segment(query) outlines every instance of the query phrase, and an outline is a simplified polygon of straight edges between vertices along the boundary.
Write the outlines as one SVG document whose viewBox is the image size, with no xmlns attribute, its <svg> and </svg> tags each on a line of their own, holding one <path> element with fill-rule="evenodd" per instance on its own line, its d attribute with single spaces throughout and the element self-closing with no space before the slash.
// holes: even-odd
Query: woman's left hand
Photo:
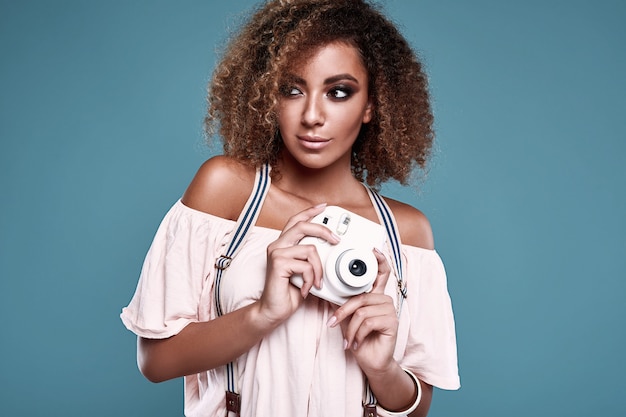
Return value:
<svg viewBox="0 0 626 417">
<path fill-rule="evenodd" d="M 384 372 L 394 363 L 393 355 L 396 342 L 398 327 L 398 320 L 392 298 L 383 293 L 390 274 L 390 267 L 383 254 L 374 250 L 378 263 L 378 274 L 371 291 L 351 298 L 342 306 L 337 309 L 329 322 L 330 327 L 334 327 L 340 324 L 344 335 L 344 348 L 351 349 L 360 367 L 366 374 Z"/>
</svg>

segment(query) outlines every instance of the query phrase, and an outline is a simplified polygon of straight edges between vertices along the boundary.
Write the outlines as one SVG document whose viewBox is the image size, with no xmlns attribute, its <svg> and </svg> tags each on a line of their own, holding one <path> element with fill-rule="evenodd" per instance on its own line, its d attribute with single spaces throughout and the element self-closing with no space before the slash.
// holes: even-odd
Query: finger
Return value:
<svg viewBox="0 0 626 417">
<path fill-rule="evenodd" d="M 356 351 L 367 339 L 369 337 L 375 334 L 380 337 L 395 338 L 397 334 L 397 319 L 394 315 L 390 316 L 386 315 L 372 316 L 363 321 L 354 334 L 350 339 L 346 338 L 347 346 Z"/>
<path fill-rule="evenodd" d="M 338 244 L 341 239 L 327 227 L 323 225 L 306 221 L 302 221 L 297 223 L 292 227 L 283 231 L 275 243 L 278 246 L 291 246 L 299 244 L 304 237 L 311 237 L 318 238 L 331 244 Z"/>
<path fill-rule="evenodd" d="M 371 293 L 376 293 L 383 294 L 389 278 L 391 270 L 390 266 L 386 258 L 382 252 L 375 247 L 373 251 L 378 263 L 378 273 L 372 288 Z"/>
<path fill-rule="evenodd" d="M 354 313 L 349 321 L 343 326 L 344 336 L 348 346 L 355 348 L 359 345 L 372 333 L 377 333 L 388 336 L 394 336 L 397 332 L 398 319 L 393 308 L 389 308 L 388 304 L 376 304 L 361 308 Z"/>
<path fill-rule="evenodd" d="M 281 286 L 286 285 L 293 289 L 297 289 L 302 298 L 306 298 L 315 280 L 315 273 L 312 266 L 309 262 L 292 258 L 290 258 L 281 263 L 280 270 L 276 271 L 277 268 L 270 268 L 268 275 L 268 279 L 264 291 L 264 295 L 272 296 L 272 294 L 277 294 L 276 291 L 282 291 Z M 290 278 L 293 276 L 298 276 L 301 280 L 301 284 L 297 287 L 284 278 Z M 272 279 L 272 277 L 278 277 L 278 279 Z M 274 283 L 278 283 L 279 287 L 277 287 Z"/>
<path fill-rule="evenodd" d="M 352 316 L 361 309 L 368 306 L 390 304 L 386 307 L 394 310 L 392 299 L 384 294 L 376 293 L 366 293 L 351 298 L 344 304 L 335 310 L 333 315 L 328 322 L 328 327 L 334 327 L 345 320 Z"/>
<path fill-rule="evenodd" d="M 303 298 L 307 297 L 316 280 L 314 271 L 309 262 L 303 261 L 294 261 L 291 268 L 292 275 L 298 275 L 302 277 L 303 284 L 300 288 L 300 293 Z"/>
<path fill-rule="evenodd" d="M 307 297 L 311 289 L 314 285 L 318 288 L 321 288 L 323 277 L 323 268 L 316 248 L 311 245 L 302 245 L 298 248 L 304 248 L 307 256 L 303 261 L 307 263 L 310 267 L 308 270 L 301 274 L 303 280 L 303 284 L 301 288 L 301 293 L 304 299 Z"/>
<path fill-rule="evenodd" d="M 268 249 L 268 266 L 279 275 L 284 278 L 291 278 L 291 276 L 298 274 L 302 274 L 306 284 L 315 284 L 320 287 L 323 275 L 323 269 L 319 255 L 315 247 L 311 245 L 297 245 L 284 248 L 278 248 Z"/>
</svg>

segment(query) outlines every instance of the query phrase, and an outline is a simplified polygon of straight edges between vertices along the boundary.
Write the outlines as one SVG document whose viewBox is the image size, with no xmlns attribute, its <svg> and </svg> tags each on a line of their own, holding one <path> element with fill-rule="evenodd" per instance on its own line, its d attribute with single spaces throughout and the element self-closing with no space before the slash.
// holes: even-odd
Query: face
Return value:
<svg viewBox="0 0 626 417">
<path fill-rule="evenodd" d="M 308 168 L 322 168 L 336 164 L 350 164 L 351 150 L 363 123 L 368 123 L 372 116 L 371 102 L 368 95 L 368 79 L 367 72 L 356 49 L 343 43 L 334 43 L 322 47 L 303 64 L 292 71 L 281 88 L 281 97 L 279 105 L 278 124 L 286 151 L 297 161 Z"/>
</svg>

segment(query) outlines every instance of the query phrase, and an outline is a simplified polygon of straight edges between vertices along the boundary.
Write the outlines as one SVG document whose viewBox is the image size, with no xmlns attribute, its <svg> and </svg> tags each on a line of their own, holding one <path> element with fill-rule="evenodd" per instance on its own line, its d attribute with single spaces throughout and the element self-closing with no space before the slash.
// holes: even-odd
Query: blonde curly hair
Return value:
<svg viewBox="0 0 626 417">
<path fill-rule="evenodd" d="M 223 142 L 224 153 L 246 164 L 257 167 L 269 162 L 274 168 L 283 145 L 277 123 L 277 108 L 281 95 L 282 76 L 311 56 L 319 47 L 334 42 L 342 42 L 354 46 L 360 53 L 369 78 L 369 93 L 373 103 L 373 116 L 371 122 L 363 126 L 353 147 L 352 170 L 356 178 L 375 187 L 392 178 L 405 185 L 416 167 L 425 168 L 434 138 L 433 121 L 426 76 L 414 52 L 394 24 L 385 17 L 376 6 L 361 0 L 275 0 L 266 2 L 257 8 L 236 36 L 232 38 L 215 70 L 209 87 L 208 108 L 205 125 L 209 138 L 218 130 Z"/>
</svg>

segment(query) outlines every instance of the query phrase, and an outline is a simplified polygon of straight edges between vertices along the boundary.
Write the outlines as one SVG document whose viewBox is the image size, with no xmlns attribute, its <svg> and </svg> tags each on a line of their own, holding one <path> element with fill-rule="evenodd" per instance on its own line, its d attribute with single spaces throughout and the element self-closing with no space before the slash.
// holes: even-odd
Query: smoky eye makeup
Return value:
<svg viewBox="0 0 626 417">
<path fill-rule="evenodd" d="M 340 85 L 336 85 L 330 88 L 327 95 L 333 99 L 338 100 L 343 100 L 347 99 L 353 95 L 355 91 L 355 89 L 347 85 L 341 84 Z"/>
<path fill-rule="evenodd" d="M 341 74 L 336 76 L 330 77 L 324 80 L 325 96 L 334 101 L 341 101 L 346 100 L 358 92 L 360 88 L 358 80 L 349 74 Z M 305 80 L 295 75 L 290 75 L 284 78 L 279 89 L 279 93 L 283 98 L 296 97 L 305 94 L 305 89 L 307 84 Z"/>
</svg>

